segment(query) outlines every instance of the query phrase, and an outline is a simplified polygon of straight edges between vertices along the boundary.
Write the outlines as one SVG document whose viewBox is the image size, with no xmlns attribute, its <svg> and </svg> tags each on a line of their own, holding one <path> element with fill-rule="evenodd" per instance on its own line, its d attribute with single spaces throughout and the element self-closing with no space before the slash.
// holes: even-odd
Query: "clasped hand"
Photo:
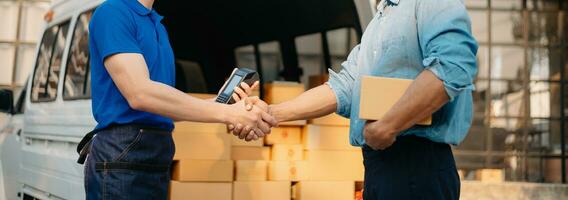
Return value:
<svg viewBox="0 0 568 200">
<path fill-rule="evenodd" d="M 268 105 L 257 97 L 249 97 L 251 94 L 254 88 L 258 87 L 259 84 L 257 80 L 251 87 L 245 83 L 241 83 L 240 87 L 236 87 L 234 90 L 235 92 L 232 96 L 237 103 L 230 105 L 229 116 L 229 122 L 227 126 L 229 132 L 231 132 L 236 136 L 247 141 L 257 140 L 270 133 L 271 127 L 277 126 L 276 120 L 269 113 L 269 109 Z"/>
<path fill-rule="evenodd" d="M 245 139 L 246 141 L 257 140 L 261 138 L 270 133 L 271 128 L 277 125 L 275 118 L 269 114 L 269 109 L 268 105 L 257 97 L 247 97 L 242 100 L 230 106 L 235 109 L 230 111 L 234 116 L 232 117 L 233 121 L 228 125 L 228 130 L 241 139 Z"/>
</svg>

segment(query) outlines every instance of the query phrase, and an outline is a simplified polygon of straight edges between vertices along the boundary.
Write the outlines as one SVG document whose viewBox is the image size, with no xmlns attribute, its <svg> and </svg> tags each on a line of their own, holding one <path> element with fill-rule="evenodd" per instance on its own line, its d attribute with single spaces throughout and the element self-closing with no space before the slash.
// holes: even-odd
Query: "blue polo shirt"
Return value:
<svg viewBox="0 0 568 200">
<path fill-rule="evenodd" d="M 170 130 L 174 129 L 172 119 L 150 113 L 132 109 L 111 78 L 104 65 L 104 60 L 111 55 L 122 53 L 137 53 L 143 56 L 147 65 L 151 80 L 174 86 L 175 80 L 175 72 L 174 57 L 165 27 L 160 23 L 163 17 L 154 11 L 148 9 L 135 0 L 107 0 L 96 9 L 89 24 L 89 30 L 91 78 L 92 112 L 98 124 L 95 129 L 101 129 L 114 124 L 142 124 Z"/>
</svg>

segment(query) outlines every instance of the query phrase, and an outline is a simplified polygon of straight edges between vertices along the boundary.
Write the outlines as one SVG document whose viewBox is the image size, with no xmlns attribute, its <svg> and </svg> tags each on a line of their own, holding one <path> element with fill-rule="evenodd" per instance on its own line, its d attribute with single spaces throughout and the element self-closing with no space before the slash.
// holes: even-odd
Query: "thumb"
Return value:
<svg viewBox="0 0 568 200">
<path fill-rule="evenodd" d="M 258 97 L 248 97 L 244 99 L 245 107 L 246 110 L 249 111 L 253 109 L 253 104 L 254 106 L 259 99 Z"/>
<path fill-rule="evenodd" d="M 254 102 L 252 102 L 252 99 L 247 97 L 248 98 L 244 98 L 244 101 L 245 109 L 248 111 L 252 110 Z"/>
</svg>

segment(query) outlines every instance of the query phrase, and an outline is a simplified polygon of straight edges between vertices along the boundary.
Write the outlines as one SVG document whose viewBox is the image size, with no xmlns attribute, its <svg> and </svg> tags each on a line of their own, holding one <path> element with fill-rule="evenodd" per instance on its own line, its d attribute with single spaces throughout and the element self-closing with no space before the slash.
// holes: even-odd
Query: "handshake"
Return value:
<svg viewBox="0 0 568 200">
<path fill-rule="evenodd" d="M 257 140 L 270 133 L 272 127 L 277 126 L 277 121 L 271 114 L 268 105 L 258 97 L 249 97 L 251 94 L 254 88 L 258 87 L 258 82 L 255 82 L 251 87 L 245 83 L 241 83 L 240 87 L 236 87 L 232 96 L 237 102 L 237 103 L 228 106 L 229 108 L 225 110 L 225 122 L 227 125 L 227 129 L 236 136 L 247 141 Z"/>
<path fill-rule="evenodd" d="M 277 126 L 278 122 L 270 113 L 269 107 L 266 103 L 255 96 L 256 97 L 246 97 L 234 104 L 228 106 L 232 108 L 228 110 L 227 125 L 228 130 L 241 139 L 248 141 L 259 139 L 270 133 L 272 127 Z"/>
</svg>

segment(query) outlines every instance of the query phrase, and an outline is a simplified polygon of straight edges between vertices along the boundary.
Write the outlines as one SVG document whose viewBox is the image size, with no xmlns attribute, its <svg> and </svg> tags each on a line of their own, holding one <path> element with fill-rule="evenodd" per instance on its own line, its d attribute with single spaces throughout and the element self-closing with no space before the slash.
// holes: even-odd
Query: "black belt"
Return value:
<svg viewBox="0 0 568 200">
<path fill-rule="evenodd" d="M 140 129 L 163 130 L 165 129 L 163 129 L 152 126 L 136 124 L 113 124 L 101 129 L 97 129 L 90 132 L 85 135 L 81 140 L 78 145 L 76 150 L 79 155 L 79 157 L 77 161 L 77 163 L 82 164 L 84 164 L 86 158 L 90 151 L 93 137 L 99 132 L 105 130 L 122 127 L 129 126 L 135 127 L 136 129 Z"/>
<path fill-rule="evenodd" d="M 165 164 L 164 165 L 150 164 L 137 163 L 119 162 L 98 162 L 95 164 L 95 168 L 97 171 L 112 170 L 135 170 L 139 171 L 156 172 L 167 172 L 169 169 L 169 165 Z"/>
</svg>

